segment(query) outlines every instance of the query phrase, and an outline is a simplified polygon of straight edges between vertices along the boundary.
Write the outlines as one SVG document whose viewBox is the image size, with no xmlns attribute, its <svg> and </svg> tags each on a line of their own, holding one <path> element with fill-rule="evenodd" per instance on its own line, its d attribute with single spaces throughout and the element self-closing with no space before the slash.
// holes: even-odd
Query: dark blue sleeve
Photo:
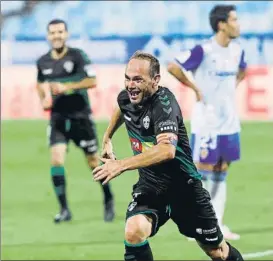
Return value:
<svg viewBox="0 0 273 261">
<path fill-rule="evenodd" d="M 247 64 L 245 60 L 245 54 L 244 50 L 242 50 L 241 59 L 240 58 L 239 68 L 241 69 L 245 69 L 247 66 Z"/>
<path fill-rule="evenodd" d="M 203 59 L 204 55 L 204 51 L 201 45 L 196 45 L 193 49 L 183 52 L 175 58 L 176 62 L 177 62 L 185 69 L 189 71 L 197 69 L 198 67 L 201 63 Z"/>
</svg>

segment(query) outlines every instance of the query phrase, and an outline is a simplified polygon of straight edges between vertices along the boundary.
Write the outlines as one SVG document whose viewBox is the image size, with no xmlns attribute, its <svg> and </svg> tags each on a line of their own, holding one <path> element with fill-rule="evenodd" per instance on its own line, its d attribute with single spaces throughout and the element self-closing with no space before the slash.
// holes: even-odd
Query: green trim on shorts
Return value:
<svg viewBox="0 0 273 261">
<path fill-rule="evenodd" d="M 132 244 L 128 243 L 125 239 L 124 241 L 124 243 L 126 246 L 133 247 L 140 247 L 146 244 L 148 244 L 148 240 L 146 238 L 146 240 L 140 243 L 136 244 Z"/>
<path fill-rule="evenodd" d="M 60 144 L 66 144 L 67 146 L 68 142 L 66 141 L 60 141 L 50 144 L 50 147 Z"/>
<path fill-rule="evenodd" d="M 135 212 L 131 215 L 130 216 L 129 214 L 127 219 L 130 217 L 140 214 L 153 214 L 158 215 L 152 211 L 148 210 L 145 211 Z"/>
</svg>

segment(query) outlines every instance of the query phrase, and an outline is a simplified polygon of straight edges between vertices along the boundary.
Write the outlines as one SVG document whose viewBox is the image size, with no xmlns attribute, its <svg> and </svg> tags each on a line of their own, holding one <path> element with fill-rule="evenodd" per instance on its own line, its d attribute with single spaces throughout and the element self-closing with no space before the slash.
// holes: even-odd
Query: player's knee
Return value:
<svg viewBox="0 0 273 261">
<path fill-rule="evenodd" d="M 92 169 L 97 168 L 95 167 L 99 166 L 99 158 L 97 154 L 91 154 L 93 155 L 88 155 L 87 158 L 88 166 Z"/>
<path fill-rule="evenodd" d="M 52 166 L 63 166 L 64 164 L 63 160 L 60 158 L 52 158 L 51 163 Z"/>
<path fill-rule="evenodd" d="M 67 148 L 65 144 L 60 144 L 52 146 L 51 151 L 51 165 L 56 166 L 63 166 L 64 164 L 65 159 L 66 149 Z"/>
<path fill-rule="evenodd" d="M 51 159 L 51 165 L 56 166 L 63 166 L 64 164 L 64 156 L 62 152 L 54 152 L 53 154 L 52 152 Z"/>
<path fill-rule="evenodd" d="M 151 233 L 151 225 L 149 221 L 142 215 L 136 215 L 138 216 L 134 216 L 128 219 L 126 223 L 125 234 L 125 239 L 128 243 L 132 244 L 136 244 L 144 241 L 148 238 Z"/>
</svg>

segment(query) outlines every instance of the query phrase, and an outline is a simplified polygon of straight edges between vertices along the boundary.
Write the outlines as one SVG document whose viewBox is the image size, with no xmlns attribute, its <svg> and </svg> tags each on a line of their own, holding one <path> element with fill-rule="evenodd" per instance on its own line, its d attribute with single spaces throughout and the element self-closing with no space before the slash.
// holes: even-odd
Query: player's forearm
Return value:
<svg viewBox="0 0 273 261">
<path fill-rule="evenodd" d="M 150 166 L 170 160 L 174 158 L 175 156 L 175 148 L 173 145 L 167 144 L 159 144 L 140 154 L 121 160 L 120 161 L 123 171 L 129 170 L 133 170 Z"/>
<path fill-rule="evenodd" d="M 73 82 L 65 84 L 66 85 L 68 89 L 72 90 L 85 89 L 92 88 L 96 87 L 97 82 L 96 81 L 96 77 L 91 77 L 93 78 L 85 78 L 82 80 L 78 82 Z"/>
<path fill-rule="evenodd" d="M 199 91 L 197 87 L 190 81 L 183 71 L 178 65 L 174 63 L 170 63 L 168 66 L 168 72 L 172 75 L 179 81 L 188 87 L 192 89 L 196 92 Z"/>
<path fill-rule="evenodd" d="M 37 84 L 36 88 L 38 96 L 41 102 L 44 98 L 45 96 L 45 95 L 39 84 Z"/>
<path fill-rule="evenodd" d="M 38 83 L 36 87 L 37 92 L 42 106 L 44 110 L 46 110 L 51 109 L 52 103 L 51 97 L 51 93 L 50 93 L 49 89 L 46 88 L 49 86 L 45 86 L 48 84 L 46 83 Z"/>
<path fill-rule="evenodd" d="M 116 131 L 124 122 L 122 115 L 122 114 L 119 107 L 117 106 L 115 109 L 108 126 L 106 132 L 105 132 L 103 140 L 106 141 L 107 139 L 111 139 L 114 134 Z"/>
</svg>

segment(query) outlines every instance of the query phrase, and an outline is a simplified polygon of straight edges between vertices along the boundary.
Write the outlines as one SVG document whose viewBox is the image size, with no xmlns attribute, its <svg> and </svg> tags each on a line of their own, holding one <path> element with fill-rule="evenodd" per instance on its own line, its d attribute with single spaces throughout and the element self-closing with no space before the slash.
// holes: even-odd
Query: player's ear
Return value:
<svg viewBox="0 0 273 261">
<path fill-rule="evenodd" d="M 226 22 L 222 21 L 221 21 L 218 23 L 218 27 L 219 31 L 225 31 L 226 27 Z"/>
<path fill-rule="evenodd" d="M 161 78 L 160 74 L 156 74 L 158 75 L 155 75 L 153 81 L 154 81 L 154 85 L 158 85 Z"/>
</svg>

